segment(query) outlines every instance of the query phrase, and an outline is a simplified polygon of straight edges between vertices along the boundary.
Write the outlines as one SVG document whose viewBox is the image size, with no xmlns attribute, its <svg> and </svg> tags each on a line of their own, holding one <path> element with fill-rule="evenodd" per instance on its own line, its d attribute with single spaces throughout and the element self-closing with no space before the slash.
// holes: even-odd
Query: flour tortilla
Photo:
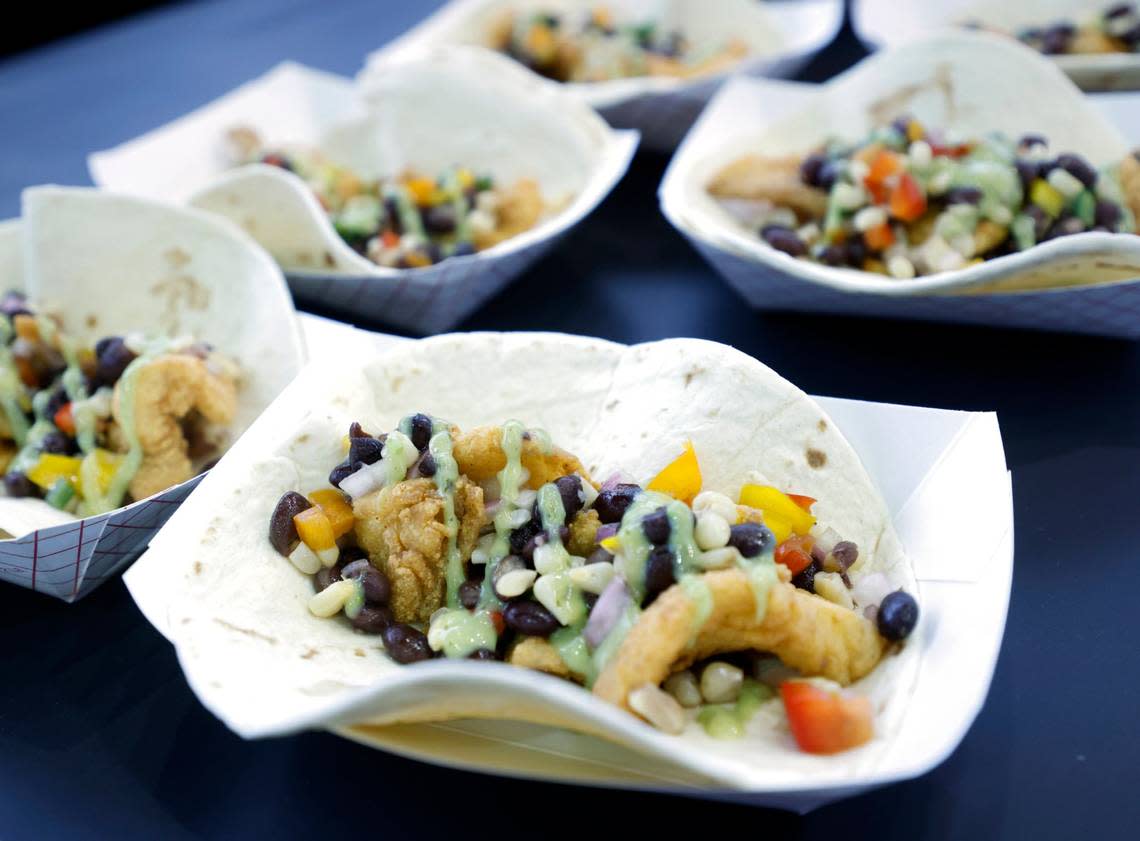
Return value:
<svg viewBox="0 0 1140 841">
<path fill-rule="evenodd" d="M 884 504 L 854 451 L 814 401 L 756 360 L 723 345 L 685 338 L 629 347 L 581 337 L 518 333 L 446 335 L 400 347 L 332 377 L 327 369 L 306 371 L 209 475 L 127 576 L 133 596 L 175 644 L 187 677 L 203 702 L 240 735 L 254 737 L 332 724 L 415 721 L 490 716 L 553 723 L 617 738 L 603 722 L 620 713 L 572 684 L 491 664 L 477 664 L 494 688 L 467 679 L 432 692 L 447 668 L 456 674 L 472 665 L 439 663 L 403 668 L 387 660 L 378 637 L 355 633 L 346 622 L 315 618 L 306 610 L 313 584 L 272 549 L 266 536 L 270 515 L 281 493 L 325 487 L 329 469 L 342 459 L 342 437 L 353 419 L 374 431 L 390 429 L 407 413 L 425 411 L 467 428 L 512 418 L 547 430 L 556 444 L 578 455 L 596 478 L 621 468 L 644 482 L 693 440 L 707 488 L 735 495 L 751 470 L 790 490 L 816 497 L 818 518 L 860 545 L 869 566 L 914 593 L 916 583 Z M 881 733 L 893 733 L 909 690 L 915 654 L 908 648 L 860 683 L 878 704 Z M 748 749 L 789 758 L 775 727 L 764 727 Z"/>
<path fill-rule="evenodd" d="M 202 212 L 86 189 L 46 186 L 24 191 L 22 220 L 5 223 L 0 240 L 0 269 L 3 288 L 22 290 L 39 310 L 59 317 L 65 334 L 87 346 L 105 336 L 138 331 L 174 337 L 186 335 L 209 343 L 236 361 L 241 369 L 237 413 L 228 428 L 228 440 L 234 441 L 301 369 L 306 355 L 300 328 L 280 270 L 266 254 L 236 228 Z M 0 497 L 0 529 L 15 536 L 76 519 L 40 500 Z"/>
</svg>

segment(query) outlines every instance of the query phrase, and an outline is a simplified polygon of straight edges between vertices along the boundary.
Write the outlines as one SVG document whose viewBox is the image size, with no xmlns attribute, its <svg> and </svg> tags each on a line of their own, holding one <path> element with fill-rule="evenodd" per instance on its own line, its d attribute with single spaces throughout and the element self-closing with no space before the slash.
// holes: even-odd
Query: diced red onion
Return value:
<svg viewBox="0 0 1140 841">
<path fill-rule="evenodd" d="M 599 543 L 603 540 L 612 537 L 616 535 L 620 525 L 620 523 L 608 523 L 600 526 L 596 532 L 595 541 Z"/>
<path fill-rule="evenodd" d="M 815 554 L 815 550 L 820 550 L 824 559 L 831 553 L 835 545 L 842 540 L 841 535 L 834 529 L 829 526 L 816 523 L 811 529 L 811 535 L 814 540 L 813 557 Z"/>
<path fill-rule="evenodd" d="M 383 487 L 386 473 L 386 468 L 382 459 L 374 464 L 365 466 L 341 480 L 340 489 L 354 499 L 358 499 L 377 489 Z"/>
<path fill-rule="evenodd" d="M 604 640 L 618 623 L 626 608 L 632 601 L 623 579 L 616 575 L 602 592 L 593 608 L 583 631 L 583 637 L 592 648 L 597 648 Z"/>
</svg>

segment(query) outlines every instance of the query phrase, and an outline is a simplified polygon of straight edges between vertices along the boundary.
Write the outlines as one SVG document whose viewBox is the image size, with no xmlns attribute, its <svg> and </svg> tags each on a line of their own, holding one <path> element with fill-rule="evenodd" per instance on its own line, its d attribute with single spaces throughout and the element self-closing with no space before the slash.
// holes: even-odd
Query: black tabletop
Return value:
<svg viewBox="0 0 1140 841">
<path fill-rule="evenodd" d="M 598 833 L 660 838 L 700 829 L 743 830 L 764 837 L 912 839 L 1136 837 L 1140 813 L 1131 778 L 1140 764 L 1137 622 L 1132 581 L 1140 539 L 1140 349 L 1133 343 L 1051 334 L 806 315 L 759 315 L 748 310 L 659 214 L 655 193 L 668 159 L 642 152 L 614 194 L 548 257 L 463 325 L 461 329 L 550 329 L 631 341 L 691 335 L 731 343 L 769 364 L 811 393 L 998 413 L 1014 478 L 1017 557 L 1007 629 L 988 702 L 958 750 L 941 767 L 919 778 L 825 807 L 805 817 L 684 798 L 515 781 L 442 769 L 380 753 L 322 733 L 244 743 L 205 711 L 189 691 L 167 642 L 145 621 L 118 580 L 71 606 L 11 586 L 0 586 L 3 680 L 0 692 L 0 836 L 6 839 L 239 837 L 548 838 Z M 367 53 L 427 14 L 436 3 L 233 0 L 176 4 L 0 63 L 0 217 L 17 214 L 20 188 L 38 183 L 88 184 L 85 156 L 173 119 L 287 58 L 351 75 Z M 822 81 L 864 54 L 847 29 L 801 76 Z M 963 522 L 960 551 L 970 552 L 970 523 Z"/>
</svg>

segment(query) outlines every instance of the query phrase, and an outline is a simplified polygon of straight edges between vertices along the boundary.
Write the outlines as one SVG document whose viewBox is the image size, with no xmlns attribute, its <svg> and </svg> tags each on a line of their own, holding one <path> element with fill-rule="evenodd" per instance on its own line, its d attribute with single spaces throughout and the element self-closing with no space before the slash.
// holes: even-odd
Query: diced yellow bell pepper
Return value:
<svg viewBox="0 0 1140 841">
<path fill-rule="evenodd" d="M 614 536 L 608 537 L 600 541 L 599 545 L 612 554 L 616 554 L 620 546 L 620 540 L 615 534 Z"/>
<path fill-rule="evenodd" d="M 403 255 L 405 261 L 409 267 L 425 267 L 431 265 L 431 259 L 427 255 L 417 251 L 411 251 Z"/>
<path fill-rule="evenodd" d="M 808 533 L 817 520 L 810 513 L 806 511 L 779 489 L 769 486 L 748 484 L 742 488 L 739 503 L 761 511 L 769 528 L 776 532 L 768 520 L 778 518 L 788 525 L 793 532 L 803 535 Z"/>
<path fill-rule="evenodd" d="M 431 179 L 423 177 L 414 177 L 406 180 L 404 185 L 411 195 L 414 201 L 420 205 L 427 205 L 431 203 L 437 189 L 435 182 Z"/>
<path fill-rule="evenodd" d="M 906 132 L 908 141 L 914 142 L 923 138 L 925 134 L 925 130 L 922 124 L 919 121 L 911 119 L 908 124 Z"/>
<path fill-rule="evenodd" d="M 1032 182 L 1029 193 L 1030 201 L 1046 212 L 1049 216 L 1054 218 L 1060 215 L 1064 207 L 1065 201 L 1062 194 L 1044 179 L 1038 178 Z"/>
<path fill-rule="evenodd" d="M 44 490 L 49 490 L 57 480 L 64 478 L 76 486 L 81 462 L 81 458 L 49 453 L 41 453 L 35 464 L 26 472 L 27 478 Z"/>
<path fill-rule="evenodd" d="M 461 190 L 467 190 L 474 186 L 476 178 L 473 172 L 467 168 L 460 168 L 456 173 L 456 182 Z"/>
<path fill-rule="evenodd" d="M 698 460 L 691 441 L 687 441 L 683 453 L 660 471 L 647 485 L 648 490 L 665 493 L 690 505 L 693 499 L 701 491 L 702 479 Z"/>
<path fill-rule="evenodd" d="M 353 530 L 355 523 L 355 517 L 351 506 L 340 491 L 331 488 L 313 491 L 308 497 L 311 502 L 322 510 L 330 522 L 334 538 L 337 539 Z"/>
<path fill-rule="evenodd" d="M 737 522 L 741 523 L 750 522 L 759 522 L 766 526 L 773 534 L 777 545 L 783 542 L 793 534 L 792 525 L 785 519 L 770 512 L 763 512 L 749 506 L 739 505 Z"/>
<path fill-rule="evenodd" d="M 319 505 L 296 514 L 293 519 L 300 538 L 311 550 L 318 554 L 335 547 L 335 535 L 331 521 Z"/>
</svg>

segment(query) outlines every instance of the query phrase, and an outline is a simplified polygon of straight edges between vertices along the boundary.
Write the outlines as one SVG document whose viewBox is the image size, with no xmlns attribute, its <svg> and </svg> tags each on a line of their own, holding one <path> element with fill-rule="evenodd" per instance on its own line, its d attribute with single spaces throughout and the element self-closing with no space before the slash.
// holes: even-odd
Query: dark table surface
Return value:
<svg viewBox="0 0 1140 841">
<path fill-rule="evenodd" d="M 1136 838 L 1140 809 L 1131 779 L 1140 765 L 1137 614 L 1129 579 L 1140 543 L 1140 352 L 1136 344 L 1061 335 L 798 315 L 763 316 L 749 312 L 660 216 L 655 195 L 667 158 L 641 153 L 617 191 L 555 251 L 461 328 L 562 330 L 630 342 L 672 336 L 699 336 L 733 344 L 770 364 L 809 392 L 890 402 L 998 412 L 1014 477 L 1017 560 L 1007 629 L 989 699 L 961 746 L 942 766 L 921 778 L 825 807 L 804 817 L 682 798 L 513 781 L 441 769 L 370 750 L 323 733 L 247 744 L 228 731 L 192 697 L 169 645 L 141 616 L 118 580 L 71 607 L 18 588 L 0 587 L 3 677 L 0 692 L 0 835 L 3 839 L 241 837 L 352 837 L 354 831 L 382 837 L 560 837 L 609 829 L 654 838 L 693 828 L 746 828 L 769 838 Z M 39 183 L 89 184 L 84 156 L 167 122 L 287 58 L 350 75 L 369 51 L 414 23 L 435 3 L 233 0 L 176 4 L 0 63 L 0 218 L 17 214 L 20 188 Z M 857 60 L 864 52 L 847 29 L 801 76 L 820 81 Z M 962 552 L 970 551 L 968 522 L 962 524 Z"/>
</svg>

